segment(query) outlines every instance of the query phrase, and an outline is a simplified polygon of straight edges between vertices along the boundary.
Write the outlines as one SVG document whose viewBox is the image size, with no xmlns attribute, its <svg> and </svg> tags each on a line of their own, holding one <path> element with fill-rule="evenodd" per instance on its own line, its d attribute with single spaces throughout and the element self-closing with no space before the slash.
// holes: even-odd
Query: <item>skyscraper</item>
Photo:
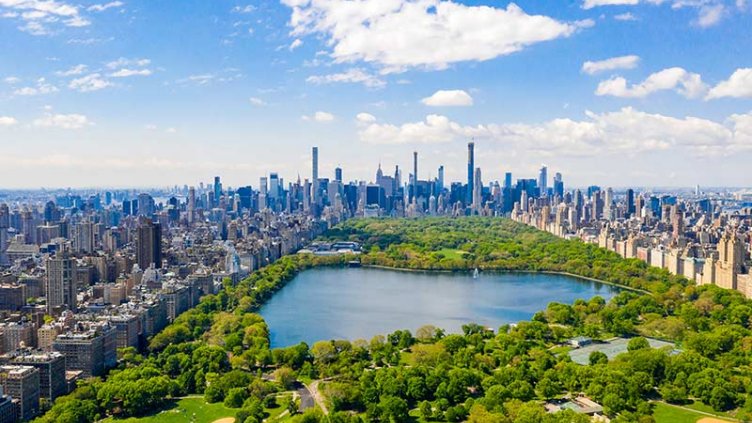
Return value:
<svg viewBox="0 0 752 423">
<path fill-rule="evenodd" d="M 267 208 L 267 200 L 268 190 L 267 177 L 260 177 L 259 184 L 258 207 L 259 210 L 263 210 Z"/>
<path fill-rule="evenodd" d="M 467 184 L 466 201 L 466 205 L 469 205 L 473 203 L 474 195 L 473 193 L 474 189 L 474 174 L 475 170 L 474 161 L 474 142 L 468 142 L 468 152 L 467 175 Z"/>
<path fill-rule="evenodd" d="M 74 275 L 74 267 L 73 260 L 65 255 L 59 255 L 48 259 L 46 263 L 47 291 L 46 297 L 48 314 L 52 314 L 62 306 L 67 305 L 70 309 L 75 309 L 76 303 L 76 289 Z"/>
<path fill-rule="evenodd" d="M 220 200 L 222 188 L 219 176 L 215 176 L 214 179 L 213 189 L 214 197 L 214 202 L 213 206 L 214 206 L 218 205 Z"/>
<path fill-rule="evenodd" d="M 187 214 L 187 218 L 189 223 L 193 223 L 195 218 L 196 199 L 195 194 L 195 187 L 190 187 L 188 194 Z"/>
<path fill-rule="evenodd" d="M 74 227 L 74 235 L 73 242 L 75 251 L 79 253 L 93 253 L 95 250 L 95 228 L 93 222 L 87 220 L 80 223 Z"/>
<path fill-rule="evenodd" d="M 418 153 L 416 150 L 414 153 L 414 162 L 413 185 L 413 204 L 417 204 L 418 182 Z"/>
<path fill-rule="evenodd" d="M 473 190 L 473 200 L 472 204 L 475 211 L 479 213 L 482 207 L 482 192 L 481 169 L 476 167 L 474 174 L 473 183 L 474 183 Z"/>
<path fill-rule="evenodd" d="M 613 215 L 613 191 L 610 187 L 605 191 L 604 200 L 604 217 L 608 220 L 612 220 L 614 216 Z"/>
<path fill-rule="evenodd" d="M 161 224 L 155 223 L 150 219 L 144 219 L 139 222 L 137 230 L 136 247 L 137 263 L 141 269 L 148 269 L 152 264 L 157 268 L 161 268 L 162 262 L 161 240 L 162 236 L 161 231 Z"/>
<path fill-rule="evenodd" d="M 627 189 L 626 194 L 627 211 L 628 217 L 632 217 L 635 213 L 636 212 L 635 201 L 634 190 L 632 189 Z"/>
<path fill-rule="evenodd" d="M 311 200 L 314 205 L 319 205 L 319 198 L 318 165 L 318 147 L 313 146 L 312 151 L 312 178 L 311 182 L 312 186 L 312 191 Z"/>
<path fill-rule="evenodd" d="M 342 174 L 342 170 L 340 167 L 336 167 L 338 168 L 335 168 L 335 180 L 339 182 L 342 182 L 343 179 Z"/>
<path fill-rule="evenodd" d="M 440 192 L 443 190 L 444 186 L 444 166 L 440 165 L 438 169 L 438 182 L 437 191 Z"/>
<path fill-rule="evenodd" d="M 554 191 L 554 195 L 558 195 L 559 197 L 563 197 L 564 195 L 564 187 L 563 178 L 561 173 L 557 172 L 554 177 L 554 182 L 553 187 Z"/>
<path fill-rule="evenodd" d="M 539 172 L 538 184 L 540 192 L 540 196 L 546 196 L 547 194 L 547 187 L 548 189 L 547 180 L 547 167 L 543 164 Z"/>
<path fill-rule="evenodd" d="M 510 188 L 511 190 L 512 184 L 512 173 L 510 172 L 506 172 L 505 175 L 504 184 L 504 188 Z"/>
<path fill-rule="evenodd" d="M 0 265 L 6 265 L 8 260 L 7 261 L 6 251 L 8 247 L 9 243 L 8 238 L 8 231 L 10 223 L 10 217 L 9 208 L 7 204 L 3 203 L 4 204 L 0 204 Z"/>
<path fill-rule="evenodd" d="M 269 193 L 269 198 L 275 199 L 279 197 L 280 191 L 280 181 L 278 173 L 270 173 L 269 182 L 270 182 Z"/>
<path fill-rule="evenodd" d="M 152 197 L 147 193 L 142 193 L 138 195 L 137 206 L 137 212 L 138 216 L 145 216 L 150 217 L 154 212 L 154 201 Z"/>
</svg>

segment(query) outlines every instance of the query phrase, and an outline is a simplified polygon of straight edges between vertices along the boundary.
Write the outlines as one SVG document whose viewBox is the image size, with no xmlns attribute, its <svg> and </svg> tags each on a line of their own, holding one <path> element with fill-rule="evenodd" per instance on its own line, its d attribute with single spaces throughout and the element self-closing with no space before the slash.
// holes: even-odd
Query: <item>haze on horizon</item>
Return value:
<svg viewBox="0 0 752 423">
<path fill-rule="evenodd" d="M 310 150 L 315 144 L 320 150 L 320 174 L 330 178 L 338 165 L 344 169 L 344 179 L 372 180 L 380 162 L 385 173 L 410 168 L 413 150 L 420 153 L 420 179 L 436 175 L 438 166 L 444 164 L 448 181 L 464 179 L 466 142 L 475 139 L 477 165 L 483 169 L 483 181 L 501 180 L 505 171 L 517 177 L 535 177 L 542 162 L 553 172 L 561 172 L 568 186 L 750 186 L 749 167 L 752 149 L 752 2 L 741 0 L 579 0 L 568 2 L 507 1 L 379 0 L 186 1 L 171 9 L 149 1 L 0 0 L 0 175 L 0 188 L 79 187 L 143 187 L 199 184 L 219 174 L 228 186 L 257 185 L 259 176 L 276 171 L 287 181 L 310 176 Z"/>
</svg>

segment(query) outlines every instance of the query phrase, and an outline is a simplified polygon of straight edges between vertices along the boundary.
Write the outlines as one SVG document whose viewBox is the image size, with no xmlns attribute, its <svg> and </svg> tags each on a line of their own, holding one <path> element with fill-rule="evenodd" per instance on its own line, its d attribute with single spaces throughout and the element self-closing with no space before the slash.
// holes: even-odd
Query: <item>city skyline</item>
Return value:
<svg viewBox="0 0 752 423">
<path fill-rule="evenodd" d="M 235 187 L 273 172 L 287 177 L 310 174 L 310 146 L 321 146 L 321 174 L 343 167 L 347 179 L 370 180 L 378 161 L 411 168 L 411 151 L 419 151 L 426 177 L 444 164 L 447 180 L 465 180 L 464 147 L 473 138 L 476 144 L 475 161 L 487 180 L 499 180 L 505 171 L 535 175 L 542 162 L 568 176 L 571 186 L 597 183 L 614 186 L 746 186 L 745 172 L 752 147 L 752 66 L 746 54 L 752 34 L 752 5 L 744 1 L 677 1 L 579 0 L 560 5 L 536 2 L 362 1 L 346 14 L 348 2 L 312 0 L 191 2 L 179 10 L 143 1 L 84 2 L 80 5 L 58 0 L 53 2 L 0 0 L 4 61 L 0 61 L 0 138 L 5 152 L 0 157 L 0 175 L 4 188 L 72 187 L 142 187 L 181 184 L 218 175 Z M 410 21 L 412 31 L 403 37 L 389 29 Z"/>
</svg>

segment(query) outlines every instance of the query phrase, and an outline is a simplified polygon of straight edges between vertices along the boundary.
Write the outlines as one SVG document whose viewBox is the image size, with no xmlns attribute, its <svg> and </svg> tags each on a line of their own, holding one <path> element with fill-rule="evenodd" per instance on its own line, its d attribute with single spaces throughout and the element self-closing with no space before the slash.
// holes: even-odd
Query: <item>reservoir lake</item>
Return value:
<svg viewBox="0 0 752 423">
<path fill-rule="evenodd" d="M 471 272 L 413 272 L 367 268 L 317 268 L 302 272 L 272 297 L 259 311 L 271 329 L 271 348 L 286 347 L 304 341 L 310 345 L 319 340 L 344 339 L 351 340 L 362 339 L 369 340 L 376 335 L 385 335 L 400 329 L 407 329 L 414 333 L 422 325 L 432 325 L 444 329 L 449 333 L 461 333 L 462 324 L 473 322 L 495 329 L 502 325 L 530 319 L 537 311 L 544 310 L 550 302 L 571 303 L 578 298 L 587 299 L 600 295 L 607 301 L 620 291 L 619 287 L 564 275 L 540 273 L 510 273 L 482 272 L 475 279 Z"/>
</svg>

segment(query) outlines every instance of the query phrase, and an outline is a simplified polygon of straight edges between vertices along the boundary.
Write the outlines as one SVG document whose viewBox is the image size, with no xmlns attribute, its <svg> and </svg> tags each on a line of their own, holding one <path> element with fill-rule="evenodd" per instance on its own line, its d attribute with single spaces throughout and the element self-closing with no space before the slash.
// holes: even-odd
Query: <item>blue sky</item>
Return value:
<svg viewBox="0 0 752 423">
<path fill-rule="evenodd" d="M 563 174 L 568 185 L 659 186 L 728 185 L 749 186 L 749 164 L 752 157 L 752 4 L 742 0 L 643 0 L 473 1 L 401 0 L 163 1 L 74 2 L 67 0 L 0 0 L 0 168 L 1 187 L 120 186 L 156 186 L 199 183 L 220 174 L 228 185 L 257 184 L 258 177 L 275 170 L 287 179 L 310 175 L 310 146 L 319 145 L 321 174 L 328 177 L 339 164 L 348 179 L 372 179 L 379 161 L 389 171 L 396 165 L 407 168 L 414 150 L 421 154 L 420 178 L 428 177 L 442 163 L 450 179 L 463 179 L 466 142 L 475 138 L 477 157 L 486 184 L 511 170 L 517 177 L 533 176 L 542 163 Z"/>
</svg>

